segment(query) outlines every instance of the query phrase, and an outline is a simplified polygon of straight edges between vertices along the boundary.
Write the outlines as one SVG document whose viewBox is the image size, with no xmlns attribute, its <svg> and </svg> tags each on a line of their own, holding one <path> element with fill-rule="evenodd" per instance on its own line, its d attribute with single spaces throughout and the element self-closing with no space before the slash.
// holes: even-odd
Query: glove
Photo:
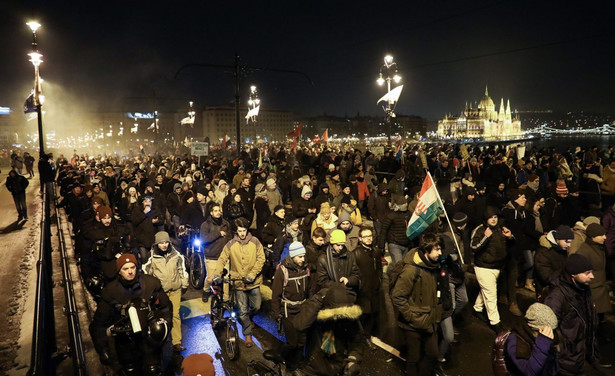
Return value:
<svg viewBox="0 0 615 376">
<path fill-rule="evenodd" d="M 219 275 L 215 275 L 212 279 L 212 283 L 215 285 L 220 285 L 222 283 L 222 279 Z"/>
<path fill-rule="evenodd" d="M 245 277 L 245 279 L 246 283 L 250 284 L 254 282 L 255 278 L 251 276 L 249 276 Z"/>
</svg>

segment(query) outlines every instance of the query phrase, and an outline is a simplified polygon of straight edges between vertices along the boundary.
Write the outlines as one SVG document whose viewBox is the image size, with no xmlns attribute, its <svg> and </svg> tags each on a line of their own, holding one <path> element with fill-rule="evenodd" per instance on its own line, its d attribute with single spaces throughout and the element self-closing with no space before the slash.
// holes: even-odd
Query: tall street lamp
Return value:
<svg viewBox="0 0 615 376">
<path fill-rule="evenodd" d="M 377 81 L 378 85 L 383 86 L 386 82 L 387 88 L 387 92 L 383 97 L 378 100 L 377 104 L 384 101 L 386 105 L 382 107 L 386 114 L 386 121 L 389 126 L 389 132 L 388 136 L 390 141 L 391 133 L 391 118 L 396 117 L 394 111 L 403 87 L 403 85 L 398 85 L 401 81 L 401 77 L 398 72 L 397 64 L 391 55 L 386 55 L 384 58 L 384 65 L 380 68 L 380 72 Z M 394 87 L 392 88 L 392 81 Z"/>
<path fill-rule="evenodd" d="M 42 110 L 40 82 L 40 71 L 39 67 L 42 62 L 42 54 L 39 53 L 38 49 L 36 32 L 42 25 L 35 21 L 31 21 L 27 23 L 32 31 L 32 52 L 28 54 L 35 70 L 35 79 L 33 93 L 33 100 L 36 108 L 38 120 L 39 153 L 40 158 L 44 155 L 44 137 L 42 125 Z"/>
</svg>

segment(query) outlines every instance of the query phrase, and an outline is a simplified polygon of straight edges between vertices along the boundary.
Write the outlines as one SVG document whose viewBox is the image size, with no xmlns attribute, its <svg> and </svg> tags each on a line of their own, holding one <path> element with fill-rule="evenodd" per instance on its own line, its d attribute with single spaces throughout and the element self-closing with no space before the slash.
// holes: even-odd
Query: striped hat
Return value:
<svg viewBox="0 0 615 376">
<path fill-rule="evenodd" d="M 555 191 L 557 195 L 564 195 L 568 194 L 568 189 L 566 185 L 564 184 L 558 184 Z"/>
</svg>

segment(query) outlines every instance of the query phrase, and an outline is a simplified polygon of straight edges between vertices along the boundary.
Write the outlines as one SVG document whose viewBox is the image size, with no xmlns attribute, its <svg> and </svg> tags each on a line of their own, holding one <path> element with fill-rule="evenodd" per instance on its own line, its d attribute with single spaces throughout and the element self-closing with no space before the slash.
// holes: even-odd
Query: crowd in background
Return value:
<svg viewBox="0 0 615 376">
<path fill-rule="evenodd" d="M 380 326 L 385 296 L 391 299 L 408 348 L 406 374 L 443 374 L 457 318 L 468 302 L 466 287 L 468 273 L 475 275 L 481 290 L 470 311 L 500 334 L 511 328 L 502 328 L 497 303 L 504 301 L 513 315 L 524 316 L 517 302 L 517 288 L 527 289 L 554 312 L 539 306 L 524 314 L 530 324 L 538 316 L 555 329 L 577 306 L 561 312 L 563 302 L 553 303 L 560 277 L 566 285 L 571 277 L 594 271 L 587 291 L 582 289 L 583 282 L 573 282 L 572 291 L 590 296 L 591 304 L 582 305 L 582 319 L 593 324 L 582 333 L 563 333 L 560 342 L 571 336 L 589 346 L 553 351 L 553 334 L 542 326 L 517 328 L 501 343 L 526 343 L 529 354 L 540 345 L 550 362 L 543 374 L 576 374 L 584 362 L 599 364 L 598 352 L 593 345 L 597 330 L 612 307 L 608 291 L 615 272 L 615 156 L 612 149 L 569 149 L 559 154 L 554 149 L 526 150 L 500 144 L 469 148 L 456 144 L 412 144 L 384 150 L 381 156 L 346 145 L 302 146 L 296 152 L 283 145 L 272 144 L 244 151 L 238 157 L 219 150 L 200 160 L 188 155 L 137 154 L 129 157 L 76 155 L 45 158 L 44 164 L 55 168 L 62 205 L 71 221 L 84 280 L 99 301 L 106 296 L 99 289 L 117 278 L 119 254 L 133 253 L 138 269 L 151 274 L 150 265 L 162 259 L 174 266 L 160 278 L 165 295 L 174 296 L 167 308 L 174 312 L 172 343 L 176 351 L 183 351 L 177 313 L 182 289 L 187 286 L 183 255 L 182 230 L 199 229 L 204 248 L 208 273 L 202 299 L 209 300 L 210 288 L 230 259 L 232 272 L 245 279 L 235 287 L 244 293 L 240 322 L 249 347 L 251 340 L 252 315 L 260 308 L 260 284 L 273 288 L 272 315 L 281 322 L 287 338 L 285 355 L 289 369 L 306 374 L 352 374 L 358 367 L 366 338 L 384 334 Z M 419 193 L 429 171 L 451 223 L 442 215 L 421 235 L 411 240 L 405 232 L 415 210 L 420 210 Z M 505 346 L 501 362 L 510 374 L 529 374 L 512 350 Z M 384 291 L 383 265 L 395 274 L 388 291 Z M 580 258 L 572 266 L 568 256 L 573 254 Z M 327 316 L 332 310 L 343 314 Z"/>
</svg>

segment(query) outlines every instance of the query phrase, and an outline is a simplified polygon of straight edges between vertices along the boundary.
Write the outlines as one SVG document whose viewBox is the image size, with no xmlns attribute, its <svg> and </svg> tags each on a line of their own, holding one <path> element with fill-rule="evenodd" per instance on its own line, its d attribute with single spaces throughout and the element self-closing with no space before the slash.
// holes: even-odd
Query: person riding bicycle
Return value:
<svg viewBox="0 0 615 376">
<path fill-rule="evenodd" d="M 162 347 L 166 341 L 165 329 L 171 326 L 171 318 L 172 304 L 163 289 L 159 279 L 139 272 L 137 266 L 137 258 L 132 254 L 123 254 L 116 260 L 116 270 L 118 274 L 118 278 L 105 286 L 89 329 L 96 350 L 103 365 L 116 371 L 121 369 L 124 375 L 162 375 Z M 108 334 L 108 329 L 125 320 L 126 315 L 124 311 L 133 301 L 142 301 L 149 311 L 146 316 L 146 326 L 139 331 L 133 324 L 131 332 L 117 334 L 117 339 L 113 342 Z M 111 351 L 114 346 L 116 351 Z"/>
<path fill-rule="evenodd" d="M 248 232 L 250 222 L 244 218 L 237 218 L 234 223 L 237 229 L 235 235 L 223 248 L 213 273 L 213 283 L 218 284 L 222 281 L 220 276 L 228 261 L 230 263 L 230 278 L 242 278 L 243 281 L 234 282 L 233 286 L 236 291 L 236 295 L 239 307 L 239 319 L 245 339 L 246 348 L 254 345 L 252 338 L 252 315 L 261 308 L 261 297 L 260 286 L 263 280 L 261 272 L 265 261 L 265 256 L 262 245 L 259 240 Z"/>
<path fill-rule="evenodd" d="M 310 272 L 307 264 L 305 260 L 306 250 L 300 242 L 292 242 L 289 247 L 289 254 L 281 263 L 274 274 L 271 305 L 274 316 L 279 320 L 283 327 L 287 343 L 282 354 L 286 359 L 287 369 L 292 370 L 296 368 L 302 360 L 303 348 L 306 343 L 306 332 L 296 330 L 293 324 L 293 320 L 300 311 L 303 303 L 309 298 L 310 288 Z"/>
<path fill-rule="evenodd" d="M 162 231 L 155 234 L 155 238 L 154 243 L 151 249 L 151 256 L 143 266 L 143 271 L 147 274 L 159 278 L 163 288 L 172 303 L 173 328 L 171 333 L 172 337 L 173 348 L 177 353 L 186 349 L 182 345 L 182 339 L 180 309 L 182 290 L 188 288 L 188 274 L 186 270 L 184 256 L 171 244 L 169 235 L 166 231 Z"/>
</svg>

